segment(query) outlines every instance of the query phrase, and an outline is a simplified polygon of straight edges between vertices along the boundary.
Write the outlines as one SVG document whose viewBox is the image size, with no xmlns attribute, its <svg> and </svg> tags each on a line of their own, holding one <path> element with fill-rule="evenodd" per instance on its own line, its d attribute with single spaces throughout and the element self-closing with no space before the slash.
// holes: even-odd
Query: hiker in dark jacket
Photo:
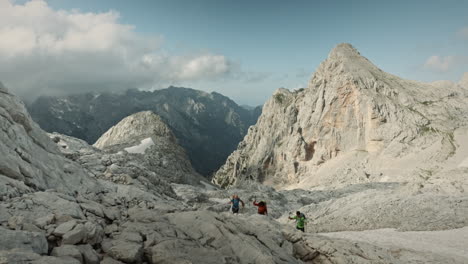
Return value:
<svg viewBox="0 0 468 264">
<path fill-rule="evenodd" d="M 255 199 L 253 202 L 253 205 L 258 207 L 258 214 L 264 215 L 268 215 L 268 212 L 266 202 L 262 201 L 261 200 L 258 204 Z"/>
<path fill-rule="evenodd" d="M 232 204 L 232 213 L 234 214 L 238 214 L 239 212 L 239 204 L 242 204 L 242 208 L 244 208 L 245 204 L 244 203 L 239 197 L 238 195 L 233 195 L 233 197 L 229 203 Z"/>
</svg>

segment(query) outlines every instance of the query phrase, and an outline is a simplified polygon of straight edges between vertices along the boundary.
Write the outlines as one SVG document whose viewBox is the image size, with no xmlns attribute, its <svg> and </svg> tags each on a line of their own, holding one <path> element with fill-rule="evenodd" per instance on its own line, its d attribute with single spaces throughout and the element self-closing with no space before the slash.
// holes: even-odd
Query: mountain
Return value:
<svg viewBox="0 0 468 264">
<path fill-rule="evenodd" d="M 156 172 L 169 182 L 175 183 L 196 184 L 205 179 L 200 175 L 194 171 L 184 149 L 178 145 L 176 138 L 170 129 L 159 116 L 150 111 L 146 111 L 137 113 L 125 118 L 117 124 L 111 128 L 98 139 L 94 145 L 98 149 L 116 152 L 123 151 L 136 154 L 143 154 L 144 166 L 152 171 Z"/>
<path fill-rule="evenodd" d="M 78 139 L 56 133 L 48 135 L 32 120 L 23 104 L 0 83 L 0 232 L 0 263 L 30 263 L 34 264 L 57 263 L 69 264 L 102 263 L 222 263 L 230 262 L 247 263 L 254 259 L 277 263 L 300 263 L 288 251 L 281 248 L 282 243 L 289 243 L 282 235 L 278 228 L 272 232 L 268 230 L 265 220 L 259 219 L 245 220 L 232 218 L 206 209 L 198 211 L 196 206 L 184 200 L 173 191 L 175 187 L 179 188 L 178 193 L 184 196 L 183 188 L 196 188 L 198 195 L 192 202 L 200 201 L 209 206 L 220 206 L 219 202 L 206 201 L 204 191 L 218 192 L 221 198 L 227 194 L 207 184 L 197 187 L 189 185 L 171 185 L 174 178 L 164 178 L 160 167 L 149 164 L 140 153 L 124 148 L 135 138 L 150 136 L 154 144 L 145 150 L 145 154 L 153 155 L 160 146 L 175 144 L 175 137 L 159 117 L 149 112 L 138 113 L 125 119 L 103 136 L 98 145 L 106 150 L 99 150 Z M 168 156 L 151 158 L 165 164 L 165 159 L 179 155 L 168 149 L 159 149 Z M 131 137 L 127 138 L 118 130 L 128 128 L 128 122 L 133 122 Z M 176 166 L 171 169 L 172 173 L 185 173 Z M 260 241 L 256 234 L 264 233 Z M 278 227 L 278 223 L 270 222 L 274 226 Z M 228 205 L 223 202 L 223 210 Z M 175 165 L 169 161 L 167 165 Z"/>
<path fill-rule="evenodd" d="M 386 181 L 360 181 L 341 186 L 333 184 L 316 187 L 291 188 L 278 191 L 271 187 L 251 180 L 240 180 L 230 189 L 219 189 L 193 173 L 183 152 L 169 126 L 163 122 L 163 118 L 148 111 L 138 112 L 120 120 L 101 137 L 95 147 L 80 139 L 56 133 L 47 134 L 32 120 L 22 103 L 0 83 L 0 233 L 0 263 L 62 264 L 137 263 L 317 263 L 321 264 L 340 263 L 467 263 L 468 223 L 468 170 L 468 148 L 462 143 L 467 142 L 468 130 L 455 130 L 453 137 L 455 151 L 449 160 L 453 167 L 445 166 L 442 174 L 437 168 L 422 167 L 418 175 L 419 181 L 406 182 Z M 306 214 L 308 221 L 305 233 L 296 230 L 294 222 L 288 219 L 296 209 Z M 229 200 L 236 193 L 246 202 L 239 215 L 230 214 Z M 268 205 L 268 216 L 258 215 L 253 200 L 265 200 Z M 278 123 L 291 123 L 282 115 L 289 111 L 283 108 L 278 111 Z M 279 126 L 272 123 L 272 127 L 264 132 L 265 137 Z M 287 102 L 288 96 L 274 99 L 282 104 Z M 462 118 L 453 122 L 455 128 L 462 124 Z M 344 176 L 355 174 L 351 167 Z M 406 170 L 396 166 L 393 173 Z M 432 146 L 437 150 L 443 142 Z M 303 105 L 314 104 L 310 100 Z M 289 92 L 279 91 L 286 96 Z"/>
<path fill-rule="evenodd" d="M 347 184 L 374 182 L 416 182 L 425 177 L 458 167 L 450 162 L 461 161 L 466 143 L 463 139 L 468 118 L 467 89 L 457 85 L 436 85 L 406 80 L 384 72 L 373 64 L 349 44 L 339 44 L 316 71 L 305 90 L 292 92 L 285 89 L 278 89 L 264 106 L 262 115 L 256 125 L 251 127 L 248 133 L 237 149 L 215 175 L 214 182 L 224 187 L 235 185 L 243 181 L 255 181 L 278 187 L 295 186 L 299 187 L 336 186 Z"/>
<path fill-rule="evenodd" d="M 166 89 L 150 92 L 134 90 L 129 90 L 123 94 L 104 93 L 100 94 L 80 94 L 63 97 L 40 97 L 29 106 L 33 119 L 45 130 L 49 132 L 56 132 L 83 139 L 92 145 L 108 129 L 124 118 L 132 114 L 143 111 L 151 111 L 160 116 L 171 129 L 177 138 L 181 146 L 185 148 L 195 169 L 203 175 L 208 176 L 220 166 L 243 138 L 249 126 L 255 124 L 259 115 L 259 109 L 251 111 L 244 109 L 228 98 L 218 93 L 208 93 L 186 88 L 170 87 Z"/>
</svg>

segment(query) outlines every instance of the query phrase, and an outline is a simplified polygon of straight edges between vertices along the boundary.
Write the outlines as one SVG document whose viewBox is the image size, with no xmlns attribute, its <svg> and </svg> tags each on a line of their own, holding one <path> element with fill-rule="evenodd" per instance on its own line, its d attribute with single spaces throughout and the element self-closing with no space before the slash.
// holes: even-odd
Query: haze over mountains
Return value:
<svg viewBox="0 0 468 264">
<path fill-rule="evenodd" d="M 49 132 L 56 132 L 83 139 L 92 145 L 109 128 L 129 115 L 142 111 L 152 111 L 160 116 L 173 131 L 180 144 L 186 149 L 194 167 L 200 174 L 209 175 L 216 170 L 223 164 L 226 158 L 237 146 L 244 136 L 249 126 L 255 124 L 257 119 L 261 112 L 261 106 L 248 110 L 239 106 L 232 100 L 216 92 L 208 93 L 188 88 L 168 87 L 170 88 L 150 92 L 134 90 L 129 90 L 123 94 L 110 93 L 96 94 L 87 93 L 60 97 L 40 97 L 28 106 L 34 120 L 45 130 Z"/>
<path fill-rule="evenodd" d="M 207 104 L 219 95 L 187 91 L 191 96 L 176 100 L 166 94 L 167 105 L 154 107 L 162 112 L 139 111 L 119 120 L 101 135 L 93 147 L 83 140 L 57 133 L 47 134 L 32 120 L 23 103 L 0 84 L 0 227 L 0 263 L 64 263 L 68 264 L 127 263 L 256 263 L 260 264 L 283 263 L 468 263 L 468 217 L 468 88 L 464 84 L 424 83 L 406 80 L 381 71 L 349 44 L 338 44 L 314 74 L 307 88 L 292 92 L 285 89 L 277 90 L 265 105 L 256 125 L 250 127 L 246 136 L 214 176 L 212 185 L 192 169 L 176 129 L 187 128 L 187 141 L 194 131 L 205 131 L 193 124 L 205 124 L 203 118 L 217 110 L 226 118 L 206 126 L 214 130 L 218 124 L 233 124 L 230 136 L 240 134 L 242 126 L 238 113 L 218 103 Z M 111 107 L 101 108 L 100 114 L 117 118 L 113 112 L 124 99 L 117 95 L 94 96 L 81 94 L 80 100 L 102 103 L 85 104 L 85 111 L 76 111 L 78 104 L 58 98 L 52 99 L 59 107 L 48 107 L 57 122 L 67 113 L 80 117 L 105 103 Z M 304 212 L 308 220 L 305 234 L 297 230 L 288 218 L 296 210 Z M 247 203 L 239 215 L 231 215 L 228 200 L 232 194 L 238 194 Z M 137 107 L 156 100 L 150 94 L 130 91 L 128 97 Z M 257 215 L 253 200 L 266 200 L 270 215 Z M 66 119 L 77 129 L 72 117 Z"/>
</svg>

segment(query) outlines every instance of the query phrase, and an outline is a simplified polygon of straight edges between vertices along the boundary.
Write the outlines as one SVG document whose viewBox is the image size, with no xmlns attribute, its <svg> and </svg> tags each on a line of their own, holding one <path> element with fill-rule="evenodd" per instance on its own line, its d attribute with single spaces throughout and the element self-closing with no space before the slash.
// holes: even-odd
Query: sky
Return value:
<svg viewBox="0 0 468 264">
<path fill-rule="evenodd" d="M 343 42 L 350 43 L 381 69 L 404 78 L 424 81 L 447 80 L 458 81 L 464 72 L 468 72 L 468 1 L 463 0 L 414 0 L 410 1 L 344 0 L 315 1 L 239 0 L 134 0 L 0 0 L 0 79 L 9 89 L 28 100 L 41 95 L 55 95 L 84 92 L 120 91 L 130 88 L 150 90 L 163 88 L 173 85 L 218 92 L 230 97 L 240 104 L 257 105 L 264 103 L 277 88 L 294 89 L 305 87 L 312 74 L 334 46 Z"/>
</svg>

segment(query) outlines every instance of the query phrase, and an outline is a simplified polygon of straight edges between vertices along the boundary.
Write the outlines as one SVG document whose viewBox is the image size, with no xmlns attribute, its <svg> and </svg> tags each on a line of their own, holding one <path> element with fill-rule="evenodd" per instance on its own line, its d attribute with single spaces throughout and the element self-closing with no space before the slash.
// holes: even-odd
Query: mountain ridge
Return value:
<svg viewBox="0 0 468 264">
<path fill-rule="evenodd" d="M 227 97 L 215 92 L 209 93 L 189 88 L 182 88 L 172 86 L 166 89 L 151 91 L 128 90 L 122 94 L 107 93 L 97 94 L 81 94 L 64 97 L 40 97 L 35 102 L 28 106 L 34 120 L 45 130 L 49 132 L 57 132 L 86 140 L 90 144 L 94 144 L 97 139 L 112 126 L 124 118 L 134 113 L 149 110 L 159 115 L 172 130 L 182 146 L 186 149 L 192 163 L 196 170 L 207 177 L 222 164 L 227 156 L 233 151 L 244 136 L 249 126 L 255 123 L 259 114 L 259 109 L 252 111 L 245 110 Z"/>
</svg>

